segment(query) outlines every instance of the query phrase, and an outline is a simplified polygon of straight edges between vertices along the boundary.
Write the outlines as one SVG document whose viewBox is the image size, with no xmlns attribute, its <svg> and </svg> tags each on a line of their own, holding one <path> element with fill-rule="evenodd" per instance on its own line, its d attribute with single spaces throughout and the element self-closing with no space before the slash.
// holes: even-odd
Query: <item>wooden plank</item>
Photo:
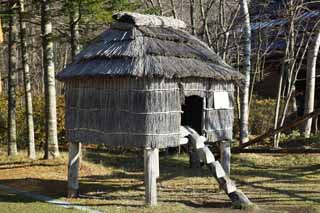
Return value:
<svg viewBox="0 0 320 213">
<path fill-rule="evenodd" d="M 252 204 L 245 194 L 238 190 L 237 189 L 235 185 L 231 180 L 228 175 L 227 175 L 218 161 L 214 161 L 216 162 L 207 163 L 206 165 L 210 171 L 212 175 L 217 181 L 219 183 L 219 187 L 224 190 L 230 199 L 235 205 L 248 206 Z M 200 137 L 200 135 L 190 128 L 186 128 L 193 133 L 190 135 L 191 139 L 190 141 L 191 141 L 190 145 L 192 145 L 194 150 L 196 145 L 196 141 L 198 141 Z M 200 154 L 200 156 L 199 156 L 202 161 L 206 162 L 206 154 L 205 147 L 199 149 L 194 153 L 196 154 Z M 209 149 L 207 150 L 211 152 Z"/>
<path fill-rule="evenodd" d="M 156 183 L 157 175 L 157 166 L 158 162 L 156 162 L 158 158 L 157 157 L 157 150 L 159 149 L 150 148 L 146 148 L 144 151 L 144 166 L 145 186 L 145 199 L 146 205 L 150 206 L 154 206 L 157 205 L 157 187 Z"/>
<path fill-rule="evenodd" d="M 225 177 L 226 187 L 227 193 L 229 194 L 234 192 L 237 191 L 237 188 L 234 182 L 227 176 Z"/>
<path fill-rule="evenodd" d="M 219 161 L 215 161 L 217 162 L 214 162 L 215 168 L 215 170 L 217 178 L 222 178 L 226 176 L 226 174 L 224 170 Z"/>
<path fill-rule="evenodd" d="M 195 142 L 195 148 L 198 149 L 206 147 L 205 146 L 204 142 L 208 141 L 207 140 L 204 136 L 201 136 L 197 137 L 197 138 Z"/>
<path fill-rule="evenodd" d="M 187 136 L 191 134 L 190 133 L 184 126 L 181 126 L 180 129 L 180 137 L 182 138 Z"/>
<path fill-rule="evenodd" d="M 68 172 L 68 197 L 71 198 L 76 197 L 78 196 L 79 186 L 79 179 L 78 181 L 79 171 L 80 162 L 81 152 L 81 143 L 76 143 L 73 142 L 69 143 L 69 153 Z"/>
<path fill-rule="evenodd" d="M 188 143 L 189 142 L 188 138 L 180 138 L 180 145 L 184 145 Z"/>
<path fill-rule="evenodd" d="M 197 152 L 201 160 L 207 164 L 209 164 L 215 162 L 215 158 L 214 156 L 207 146 L 204 147 L 199 149 L 197 149 Z"/>
<path fill-rule="evenodd" d="M 216 169 L 215 164 L 214 163 L 208 164 L 207 165 L 207 166 L 219 184 L 219 187 L 224 190 L 234 205 L 241 205 L 248 206 L 252 205 L 251 201 L 248 199 L 246 195 L 239 190 L 237 189 L 235 185 L 227 175 L 221 178 L 217 178 Z"/>
</svg>

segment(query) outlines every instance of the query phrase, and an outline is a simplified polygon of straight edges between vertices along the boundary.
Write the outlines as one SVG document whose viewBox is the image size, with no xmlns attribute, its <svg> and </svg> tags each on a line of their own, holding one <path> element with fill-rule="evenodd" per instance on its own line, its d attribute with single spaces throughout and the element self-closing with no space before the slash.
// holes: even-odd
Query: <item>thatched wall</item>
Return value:
<svg viewBox="0 0 320 213">
<path fill-rule="evenodd" d="M 66 118 L 67 140 L 74 141 L 80 141 L 86 143 L 104 143 L 108 145 L 120 146 L 149 147 L 158 147 L 177 146 L 179 139 L 180 118 L 179 91 L 177 85 L 173 80 L 157 79 L 150 80 L 146 79 L 122 78 L 106 78 L 104 79 L 94 79 L 83 81 L 68 81 L 66 84 Z"/>
<path fill-rule="evenodd" d="M 200 96 L 207 99 L 205 101 L 206 103 L 204 107 L 204 120 L 203 133 L 207 136 L 208 140 L 213 142 L 225 139 L 231 140 L 233 133 L 233 121 L 234 117 L 233 115 L 234 111 L 233 107 L 234 105 L 234 86 L 232 82 L 228 81 L 220 81 L 208 79 L 194 78 L 188 78 L 179 83 L 183 86 L 180 86 L 183 94 L 182 96 L 190 96 L 195 95 Z M 225 109 L 214 109 L 214 92 L 220 92 L 222 91 L 228 92 L 229 97 L 230 107 Z"/>
<path fill-rule="evenodd" d="M 127 78 L 93 78 L 91 79 L 66 81 L 66 136 L 68 141 L 88 143 L 101 143 L 114 146 L 141 147 L 156 147 L 160 148 L 178 146 L 179 142 L 179 134 L 181 119 L 181 105 L 184 96 L 194 95 L 198 95 L 202 97 L 207 97 L 207 104 L 205 110 L 205 117 L 204 130 L 211 141 L 223 139 L 231 139 L 232 135 L 233 109 L 213 110 L 211 101 L 214 91 L 230 91 L 230 97 L 233 98 L 233 87 L 232 83 L 227 83 L 210 80 L 198 79 L 182 79 L 184 80 L 156 78 L 151 79 Z"/>
</svg>

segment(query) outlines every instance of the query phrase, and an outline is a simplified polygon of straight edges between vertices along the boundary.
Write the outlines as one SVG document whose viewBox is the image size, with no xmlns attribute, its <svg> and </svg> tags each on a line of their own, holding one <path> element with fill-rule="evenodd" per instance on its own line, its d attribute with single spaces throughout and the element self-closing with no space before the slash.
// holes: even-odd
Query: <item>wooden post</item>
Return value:
<svg viewBox="0 0 320 213">
<path fill-rule="evenodd" d="M 201 167 L 200 164 L 200 159 L 197 153 L 196 154 L 196 150 L 193 147 L 190 141 L 188 143 L 188 147 L 189 163 L 189 167 L 193 169 L 199 169 Z"/>
<path fill-rule="evenodd" d="M 79 170 L 81 151 L 81 143 L 70 142 L 69 147 L 69 153 L 68 172 L 68 196 L 69 198 L 73 198 L 78 196 L 79 184 L 78 178 L 79 174 Z"/>
<path fill-rule="evenodd" d="M 230 176 L 230 166 L 231 152 L 230 141 L 224 141 L 220 142 L 220 164 L 221 162 L 222 167 L 228 176 Z"/>
<path fill-rule="evenodd" d="M 159 170 L 157 165 L 159 164 L 157 155 L 158 151 L 158 149 L 154 148 L 146 148 L 144 151 L 144 166 L 145 186 L 145 197 L 146 205 L 151 206 L 155 206 L 157 203 L 157 188 L 156 181 Z"/>
<path fill-rule="evenodd" d="M 157 147 L 155 150 L 156 154 L 155 152 L 155 158 L 156 172 L 156 178 L 159 178 L 160 176 L 159 160 L 159 150 Z"/>
</svg>

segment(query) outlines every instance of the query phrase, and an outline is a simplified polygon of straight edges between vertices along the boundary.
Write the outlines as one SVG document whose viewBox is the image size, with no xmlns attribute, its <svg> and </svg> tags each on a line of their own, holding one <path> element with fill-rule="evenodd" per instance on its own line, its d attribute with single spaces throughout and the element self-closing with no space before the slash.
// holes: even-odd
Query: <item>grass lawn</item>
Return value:
<svg viewBox="0 0 320 213">
<path fill-rule="evenodd" d="M 36 201 L 32 199 L 19 195 L 12 193 L 11 193 L 0 191 L 0 212 L 3 213 L 33 213 L 37 212 L 58 213 L 73 213 L 78 212 L 78 211 L 55 206 L 50 204 L 45 203 Z"/>
<path fill-rule="evenodd" d="M 83 204 L 95 209 L 108 212 L 219 212 L 291 212 L 320 212 L 320 155 L 316 154 L 301 155 L 269 154 L 244 154 L 234 155 L 232 159 L 232 177 L 239 187 L 257 206 L 257 210 L 236 210 L 231 208 L 230 202 L 224 193 L 219 190 L 218 186 L 206 169 L 194 171 L 189 168 L 187 156 L 160 157 L 160 177 L 158 185 L 158 193 L 159 205 L 154 208 L 144 208 L 143 165 L 143 155 L 136 153 L 118 154 L 102 153 L 85 151 L 80 172 L 80 190 L 81 198 L 75 199 L 66 199 L 67 154 L 63 153 L 61 159 L 52 161 L 40 160 L 32 162 L 21 156 L 7 160 L 5 151 L 0 151 L 0 184 L 8 185 L 16 188 L 65 200 L 74 203 Z M 19 202 L 8 202 L 17 208 L 31 203 L 23 200 Z M 2 208 L 2 201 L 0 196 L 0 213 Z M 39 202 L 32 202 L 31 204 L 36 206 Z M 63 209 L 61 211 L 71 211 Z"/>
</svg>

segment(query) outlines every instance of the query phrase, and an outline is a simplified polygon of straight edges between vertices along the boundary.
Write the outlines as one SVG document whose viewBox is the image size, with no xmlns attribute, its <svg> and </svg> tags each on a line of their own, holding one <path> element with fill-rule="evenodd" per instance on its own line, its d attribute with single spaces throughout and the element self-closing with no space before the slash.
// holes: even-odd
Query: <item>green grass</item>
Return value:
<svg viewBox="0 0 320 213">
<path fill-rule="evenodd" d="M 187 155 L 160 157 L 160 177 L 158 181 L 158 194 L 159 206 L 152 208 L 144 207 L 143 166 L 143 153 L 136 153 L 114 154 L 85 151 L 80 172 L 80 191 L 82 198 L 67 200 L 71 202 L 86 205 L 92 208 L 107 212 L 181 212 L 185 213 L 194 212 L 253 212 L 320 212 L 320 154 L 299 155 L 273 154 L 246 154 L 232 155 L 232 178 L 236 183 L 238 188 L 242 190 L 259 209 L 239 210 L 232 209 L 231 204 L 226 195 L 220 191 L 218 185 L 205 168 L 201 170 L 193 170 L 189 168 Z M 55 198 L 65 199 L 66 193 L 67 160 L 66 153 L 62 154 L 62 159 L 53 161 L 38 160 L 33 162 L 28 160 L 21 156 L 13 159 L 5 159 L 5 153 L 0 152 L 0 184 L 9 185 L 16 188 L 51 196 Z M 8 202 L 14 205 L 30 205 L 30 202 Z M 38 202 L 31 202 L 32 206 Z M 0 211 L 2 207 L 1 202 Z"/>
<path fill-rule="evenodd" d="M 3 213 L 35 213 L 39 212 L 56 213 L 71 213 L 80 212 L 73 209 L 68 209 L 60 207 L 54 205 L 41 202 L 19 195 L 11 193 L 0 191 L 0 212 Z"/>
</svg>

